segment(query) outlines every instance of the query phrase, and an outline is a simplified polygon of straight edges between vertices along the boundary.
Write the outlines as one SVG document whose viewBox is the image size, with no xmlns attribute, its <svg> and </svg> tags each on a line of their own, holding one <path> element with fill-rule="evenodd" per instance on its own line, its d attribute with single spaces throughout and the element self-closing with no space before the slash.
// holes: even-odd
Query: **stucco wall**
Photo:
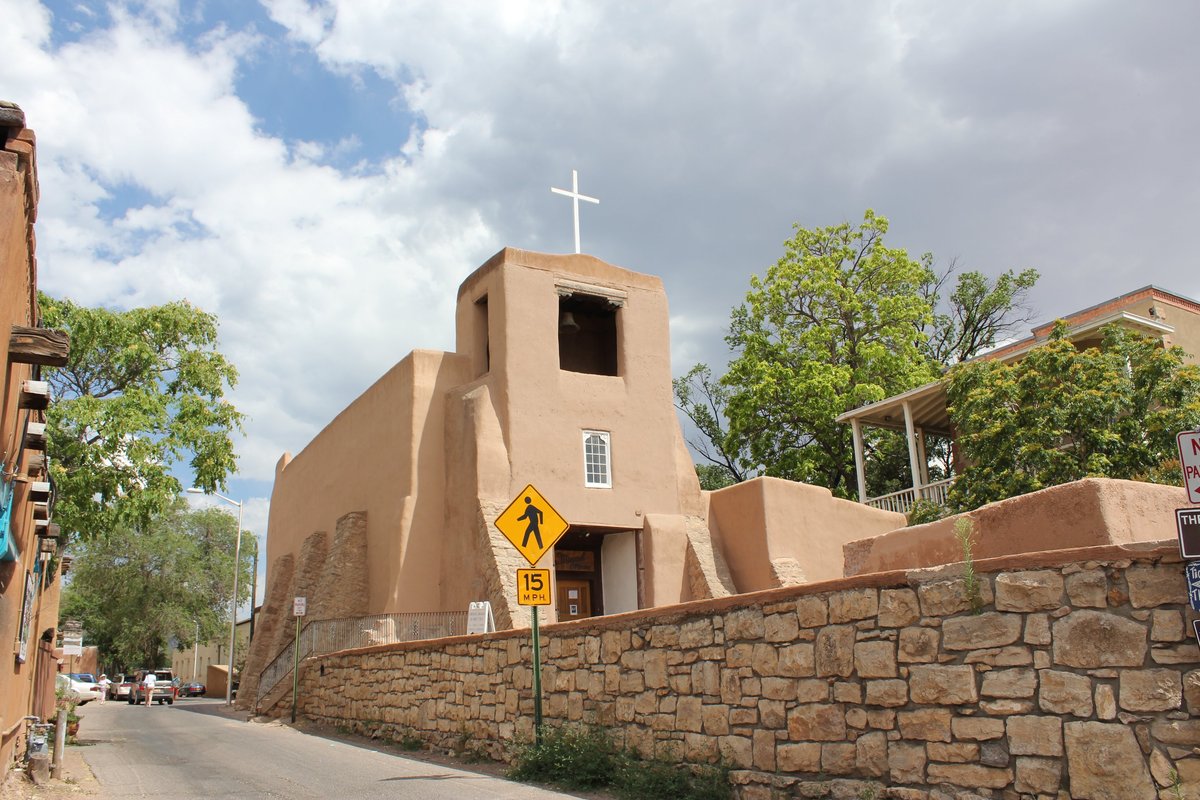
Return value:
<svg viewBox="0 0 1200 800">
<path fill-rule="evenodd" d="M 1172 545 L 1097 548 L 979 563 L 981 613 L 972 613 L 960 568 L 881 574 L 544 627 L 544 711 L 549 724 L 577 721 L 614 727 L 628 745 L 702 764 L 725 759 L 742 798 L 879 796 L 883 787 L 908 800 L 976 796 L 979 791 L 1054 798 L 1149 798 L 1167 785 L 1175 769 L 1184 798 L 1200 793 L 1200 721 L 1200 653 L 1192 635 L 1178 550 Z M 514 740 L 532 736 L 531 657 L 527 631 L 364 649 L 310 659 L 301 666 L 299 711 L 303 716 L 386 739 L 416 735 L 440 747 L 471 746 L 502 759 Z"/>
<path fill-rule="evenodd" d="M 843 545 L 847 542 L 891 531 L 906 524 L 904 515 L 833 497 L 828 489 L 764 476 L 709 493 L 709 528 L 719 530 L 718 539 L 738 591 L 748 592 L 805 582 L 815 582 L 840 578 L 843 574 Z"/>
<path fill-rule="evenodd" d="M 37 321 L 36 297 L 37 265 L 34 230 L 39 194 L 36 165 L 36 143 L 33 131 L 13 124 L 24 115 L 10 108 L 0 109 L 0 347 L 7 370 L 0 384 L 0 441 L 4 441 L 3 470 L 7 477 L 24 471 L 23 435 L 25 422 L 36 417 L 18 407 L 21 381 L 35 377 L 31 365 L 8 362 L 11 326 L 35 326 Z M 0 562 L 0 641 L 7 650 L 0 668 L 0 783 L 11 762 L 11 756 L 24 733 L 23 716 L 32 713 L 47 713 L 53 708 L 53 686 L 51 680 L 39 698 L 33 695 L 39 658 L 52 658 L 49 654 L 39 656 L 39 638 L 48 633 L 52 645 L 57 624 L 60 582 L 57 574 L 47 581 L 37 572 L 26 662 L 19 663 L 13 648 L 19 637 L 27 574 L 36 569 L 38 545 L 26 481 L 18 479 L 15 483 L 10 530 L 21 553 L 16 561 Z M 54 664 L 42 663 L 43 671 L 53 671 Z"/>
<path fill-rule="evenodd" d="M 1090 478 L 991 503 L 969 513 L 846 543 L 844 550 L 844 575 L 852 575 L 924 567 L 962 560 L 962 550 L 954 531 L 957 518 L 966 517 L 973 521 L 974 558 L 993 558 L 1021 553 L 1160 540 L 1174 537 L 1174 509 L 1188 504 L 1182 487 L 1104 478 Z"/>
</svg>

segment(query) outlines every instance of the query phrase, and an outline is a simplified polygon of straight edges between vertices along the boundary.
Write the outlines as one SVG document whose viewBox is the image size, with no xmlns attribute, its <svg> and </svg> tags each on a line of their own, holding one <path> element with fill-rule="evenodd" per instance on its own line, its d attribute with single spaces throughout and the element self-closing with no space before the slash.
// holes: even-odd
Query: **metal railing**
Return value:
<svg viewBox="0 0 1200 800">
<path fill-rule="evenodd" d="M 954 482 L 954 477 L 926 484 L 918 489 L 909 488 L 878 497 L 867 499 L 866 504 L 879 509 L 907 514 L 918 498 L 936 505 L 942 506 L 946 504 L 949 486 Z"/>
<path fill-rule="evenodd" d="M 300 633 L 299 660 L 315 655 L 362 647 L 439 638 L 466 634 L 468 612 L 464 611 L 381 614 L 359 617 L 313 620 L 305 624 Z M 294 642 L 288 644 L 260 674 L 255 705 L 292 672 L 295 655 Z"/>
</svg>

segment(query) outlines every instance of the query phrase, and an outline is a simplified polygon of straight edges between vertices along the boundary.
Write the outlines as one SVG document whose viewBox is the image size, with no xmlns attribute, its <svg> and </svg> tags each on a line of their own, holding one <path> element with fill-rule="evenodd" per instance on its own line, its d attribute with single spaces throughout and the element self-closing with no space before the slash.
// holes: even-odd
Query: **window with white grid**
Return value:
<svg viewBox="0 0 1200 800">
<path fill-rule="evenodd" d="M 611 488 L 610 449 L 610 433 L 601 431 L 583 431 L 583 439 L 585 478 L 585 486 L 595 488 Z"/>
</svg>

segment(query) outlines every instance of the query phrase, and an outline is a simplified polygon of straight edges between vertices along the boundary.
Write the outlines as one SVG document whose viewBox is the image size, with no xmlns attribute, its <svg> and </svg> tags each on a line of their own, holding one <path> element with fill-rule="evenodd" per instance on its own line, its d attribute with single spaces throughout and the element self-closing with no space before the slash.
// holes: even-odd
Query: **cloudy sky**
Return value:
<svg viewBox="0 0 1200 800">
<path fill-rule="evenodd" d="M 230 496 L 247 500 L 247 526 L 263 533 L 274 465 L 282 451 L 298 452 L 332 416 L 412 348 L 452 348 L 454 289 L 477 265 L 505 245 L 554 253 L 573 250 L 570 201 L 549 192 L 579 170 L 581 190 L 602 200 L 581 209 L 583 250 L 617 265 L 663 276 L 672 306 L 673 368 L 678 375 L 699 360 L 723 368 L 728 311 L 744 296 L 750 276 L 776 261 L 793 227 L 856 221 L 871 207 L 892 220 L 889 243 L 992 274 L 1033 266 L 1043 273 L 1033 299 L 1041 321 L 1150 283 L 1199 297 L 1198 258 L 1188 243 L 1200 217 L 1199 5 L 1194 2 L 905 2 L 497 0 L 218 0 L 0 1 L 0 98 L 19 103 L 37 134 L 42 197 L 37 229 L 41 288 L 81 303 L 125 308 L 185 297 L 220 317 L 222 348 L 242 372 L 232 399 L 250 418 Z"/>
</svg>

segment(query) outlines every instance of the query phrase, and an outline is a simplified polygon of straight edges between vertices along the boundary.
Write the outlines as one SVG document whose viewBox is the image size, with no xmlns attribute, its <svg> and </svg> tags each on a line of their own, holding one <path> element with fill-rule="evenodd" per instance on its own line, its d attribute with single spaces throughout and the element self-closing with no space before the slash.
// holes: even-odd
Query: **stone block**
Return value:
<svg viewBox="0 0 1200 800">
<path fill-rule="evenodd" d="M 1056 795 L 1061 786 L 1062 778 L 1062 759 L 1057 759 L 1023 756 L 1016 758 L 1015 791 L 1027 794 L 1035 794 Z"/>
<path fill-rule="evenodd" d="M 926 744 L 928 760 L 947 763 L 968 763 L 978 760 L 980 749 L 978 743 L 968 742 L 954 742 L 950 743 L 930 742 Z"/>
<path fill-rule="evenodd" d="M 888 750 L 888 764 L 890 777 L 893 783 L 900 784 L 925 784 L 925 769 L 927 762 L 925 744 L 902 742 L 890 742 Z"/>
<path fill-rule="evenodd" d="M 881 777 L 887 774 L 889 769 L 888 760 L 888 745 L 886 734 L 880 731 L 862 734 L 855 742 L 856 750 L 856 769 L 861 774 L 873 777 Z"/>
<path fill-rule="evenodd" d="M 1190 747 L 1200 746 L 1200 720 L 1168 720 L 1158 719 L 1151 722 L 1150 734 L 1154 739 L 1163 744 Z"/>
<path fill-rule="evenodd" d="M 963 579 L 943 580 L 920 585 L 918 589 L 919 602 L 923 615 L 929 617 L 945 617 L 972 609 Z M 981 576 L 980 585 L 980 596 L 985 606 L 992 601 L 992 593 L 990 582 L 985 576 Z"/>
<path fill-rule="evenodd" d="M 1157 794 L 1144 757 L 1132 729 L 1122 725 L 1097 722 L 1068 722 L 1064 727 L 1064 733 L 1069 783 L 1073 797 L 1091 800 L 1128 800 L 1132 798 L 1155 798 Z"/>
<path fill-rule="evenodd" d="M 995 577 L 995 606 L 998 611 L 1030 612 L 1050 610 L 1060 607 L 1063 603 L 1064 587 L 1063 578 L 1057 571 L 1045 570 L 1031 570 L 1021 572 L 1001 573 Z"/>
<path fill-rule="evenodd" d="M 801 628 L 812 628 L 824 626 L 828 623 L 828 606 L 824 597 L 818 596 L 811 597 L 801 597 L 797 599 L 796 604 L 798 622 Z"/>
<path fill-rule="evenodd" d="M 726 735 L 730 732 L 729 719 L 729 707 L 722 704 L 716 705 L 704 705 L 701 712 L 702 722 L 702 731 L 711 736 L 721 736 Z"/>
<path fill-rule="evenodd" d="M 913 703 L 931 705 L 958 705 L 977 702 L 979 698 L 974 668 L 970 666 L 915 665 L 910 668 L 909 683 L 909 695 Z"/>
<path fill-rule="evenodd" d="M 916 709 L 918 710 L 898 712 L 897 718 L 902 738 L 911 740 L 938 741 L 946 742 L 951 741 L 951 712 L 947 709 Z"/>
<path fill-rule="evenodd" d="M 799 630 L 798 620 L 794 613 L 786 614 L 772 614 L 764 617 L 764 639 L 769 642 L 790 642 L 795 640 Z"/>
<path fill-rule="evenodd" d="M 1187 582 L 1180 564 L 1151 565 L 1145 564 L 1134 564 L 1125 572 L 1130 604 L 1135 608 L 1149 608 L 1169 604 L 1187 604 Z"/>
<path fill-rule="evenodd" d="M 1184 696 L 1188 713 L 1194 716 L 1200 715 L 1200 669 L 1189 671 L 1183 675 L 1182 679 Z"/>
<path fill-rule="evenodd" d="M 830 704 L 808 704 L 798 706 L 788 714 L 788 730 L 790 741 L 840 741 L 846 738 L 845 714 L 842 706 Z"/>
<path fill-rule="evenodd" d="M 922 627 L 908 627 L 900 631 L 897 661 L 905 663 L 923 663 L 934 662 L 937 658 L 940 639 L 939 629 Z"/>
<path fill-rule="evenodd" d="M 774 732 L 770 730 L 755 730 L 752 735 L 752 753 L 754 768 L 763 771 L 773 772 L 776 767 L 776 741 Z"/>
<path fill-rule="evenodd" d="M 703 728 L 702 709 L 701 697 L 693 696 L 684 696 L 678 698 L 675 711 L 675 724 L 676 730 L 687 732 L 701 732 Z"/>
<path fill-rule="evenodd" d="M 897 628 L 912 625 L 920 618 L 920 608 L 917 596 L 912 589 L 884 589 L 880 591 L 879 600 L 878 623 L 880 627 L 891 628 Z"/>
<path fill-rule="evenodd" d="M 1101 720 L 1111 720 L 1117 717 L 1118 710 L 1114 691 L 1112 686 L 1107 684 L 1098 684 L 1095 688 L 1094 696 L 1096 716 Z"/>
<path fill-rule="evenodd" d="M 778 674 L 779 653 L 775 646 L 764 642 L 753 645 L 751 667 L 756 674 L 762 676 L 772 676 Z"/>
<path fill-rule="evenodd" d="M 1055 621 L 1052 626 L 1054 642 L 1052 649 L 1054 664 L 1087 669 L 1117 666 L 1134 667 L 1143 665 L 1147 651 L 1147 630 L 1144 625 L 1109 613 L 1079 609 Z"/>
<path fill-rule="evenodd" d="M 1152 613 L 1151 620 L 1151 641 L 1158 642 L 1177 642 L 1185 639 L 1183 615 L 1179 612 L 1172 610 L 1155 609 Z"/>
<path fill-rule="evenodd" d="M 1062 721 L 1056 717 L 1029 715 L 1009 717 L 1006 721 L 1006 729 L 1009 752 L 1016 755 L 1062 756 L 1063 749 Z"/>
<path fill-rule="evenodd" d="M 1103 569 L 1088 569 L 1067 576 L 1065 580 L 1065 590 L 1072 606 L 1090 608 L 1107 608 L 1108 580 Z"/>
<path fill-rule="evenodd" d="M 1179 709 L 1183 702 L 1183 691 L 1181 675 L 1178 671 L 1169 669 L 1145 669 L 1141 670 L 1122 670 L 1120 674 L 1119 691 L 1119 704 L 1122 709 L 1133 712 L 1169 711 Z"/>
<path fill-rule="evenodd" d="M 791 677 L 807 677 L 815 674 L 815 645 L 810 643 L 797 643 L 780 648 L 777 668 L 780 675 Z"/>
<path fill-rule="evenodd" d="M 927 769 L 927 780 L 932 783 L 946 783 L 962 787 L 983 788 L 993 788 L 997 789 L 1007 787 L 1013 780 L 1012 770 L 1007 768 L 996 768 L 973 764 L 934 764 L 929 765 Z"/>
<path fill-rule="evenodd" d="M 875 640 L 871 641 L 858 642 L 854 647 L 854 662 L 855 670 L 860 678 L 891 678 L 897 676 L 896 645 L 890 640 Z"/>
<path fill-rule="evenodd" d="M 955 717 L 952 721 L 952 733 L 954 739 L 981 741 L 998 739 L 1005 734 L 1005 720 L 985 717 Z"/>
<path fill-rule="evenodd" d="M 1151 649 L 1150 654 L 1153 662 L 1160 665 L 1194 664 L 1198 660 L 1196 642 L 1189 642 L 1183 644 L 1171 646 L 1157 645 Z"/>
<path fill-rule="evenodd" d="M 865 701 L 867 705 L 890 707 L 902 707 L 908 703 L 908 684 L 905 680 L 896 679 L 894 680 L 877 680 L 867 681 L 865 685 Z"/>
<path fill-rule="evenodd" d="M 797 681 L 797 690 L 796 699 L 801 703 L 812 703 L 827 702 L 830 698 L 831 691 L 829 685 L 826 681 L 817 679 Z"/>
<path fill-rule="evenodd" d="M 834 624 L 852 622 L 877 616 L 878 612 L 878 599 L 876 590 L 872 588 L 838 591 L 828 596 L 829 610 L 829 623 Z"/>
<path fill-rule="evenodd" d="M 803 743 L 780 743 L 776 749 L 776 761 L 778 771 L 786 773 L 815 773 L 821 770 L 821 744 L 814 742 L 805 742 Z"/>
<path fill-rule="evenodd" d="M 975 616 L 956 617 L 945 620 L 942 627 L 942 647 L 947 650 L 973 650 L 987 648 L 1003 647 L 1017 641 L 1021 634 L 1023 618 L 1017 614 L 989 612 Z"/>
<path fill-rule="evenodd" d="M 1022 668 L 1013 669 L 997 670 L 984 673 L 981 691 L 983 696 L 1013 698 L 1028 698 L 1033 696 L 1037 687 L 1037 678 L 1034 669 Z"/>
<path fill-rule="evenodd" d="M 1031 645 L 1049 645 L 1052 641 L 1048 615 L 1044 613 L 1035 613 L 1027 616 L 1025 626 L 1024 643 Z"/>
<path fill-rule="evenodd" d="M 835 702 L 842 703 L 861 704 L 862 700 L 862 689 L 861 684 L 853 682 L 840 682 L 835 683 L 832 688 L 833 696 Z"/>
<path fill-rule="evenodd" d="M 818 677 L 836 676 L 847 677 L 852 673 L 855 636 L 853 625 L 832 625 L 821 629 L 817 636 L 815 644 L 815 659 L 816 673 Z"/>
<path fill-rule="evenodd" d="M 724 618 L 725 642 L 741 640 L 761 640 L 765 632 L 765 625 L 762 611 L 757 606 L 729 611 Z"/>
<path fill-rule="evenodd" d="M 875 709 L 867 711 L 867 723 L 870 728 L 877 730 L 891 730 L 895 729 L 895 723 L 896 711 L 889 709 Z"/>
<path fill-rule="evenodd" d="M 743 736 L 730 735 L 718 737 L 718 747 L 722 759 L 735 768 L 742 769 L 750 769 L 753 764 L 753 743 L 751 738 Z"/>
<path fill-rule="evenodd" d="M 1039 705 L 1043 711 L 1056 714 L 1069 714 L 1082 717 L 1091 716 L 1093 705 L 1093 690 L 1091 680 L 1086 676 L 1059 670 L 1042 670 L 1040 674 Z"/>
<path fill-rule="evenodd" d="M 832 775 L 850 775 L 855 773 L 857 761 L 857 751 L 855 743 L 838 742 L 821 744 L 821 767 L 822 771 Z"/>
</svg>

